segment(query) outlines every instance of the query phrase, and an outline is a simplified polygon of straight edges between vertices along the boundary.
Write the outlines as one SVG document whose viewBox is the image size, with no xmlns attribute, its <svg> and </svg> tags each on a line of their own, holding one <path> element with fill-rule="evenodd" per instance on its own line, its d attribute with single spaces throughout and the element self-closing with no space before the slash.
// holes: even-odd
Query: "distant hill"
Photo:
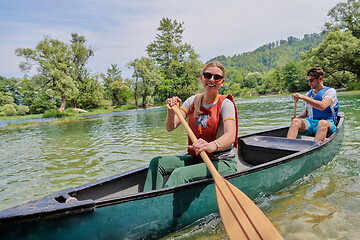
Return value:
<svg viewBox="0 0 360 240">
<path fill-rule="evenodd" d="M 242 54 L 238 54 L 231 57 L 221 56 L 216 57 L 210 60 L 217 60 L 221 62 L 226 68 L 232 67 L 237 69 L 241 69 L 248 72 L 258 72 L 265 73 L 277 68 L 282 67 L 288 63 L 291 62 L 300 60 L 300 53 L 309 50 L 311 47 L 319 45 L 325 37 L 325 35 L 313 33 L 314 34 L 306 34 L 303 39 L 299 39 L 291 36 L 286 40 L 282 40 L 271 43 L 266 44 L 262 46 L 251 52 L 247 52 Z"/>
</svg>

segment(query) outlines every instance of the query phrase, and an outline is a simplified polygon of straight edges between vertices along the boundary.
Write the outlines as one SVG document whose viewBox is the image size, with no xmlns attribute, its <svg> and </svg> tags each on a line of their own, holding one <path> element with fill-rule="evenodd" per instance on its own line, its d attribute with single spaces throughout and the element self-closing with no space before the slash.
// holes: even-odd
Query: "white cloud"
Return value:
<svg viewBox="0 0 360 240">
<path fill-rule="evenodd" d="M 334 0 L 274 0 L 270 1 L 264 0 L 253 1 L 247 0 L 225 0 L 221 1 L 207 0 L 184 0 L 180 1 L 156 0 L 151 1 L 139 0 L 128 1 L 124 0 L 67 0 L 60 2 L 40 0 L 35 2 L 3 0 L 0 4 L 0 30 L 2 34 L 0 41 L 0 74 L 7 77 L 21 76 L 18 65 L 22 58 L 14 56 L 14 50 L 19 47 L 28 47 L 32 48 L 47 35 L 68 43 L 72 32 L 84 35 L 87 40 L 87 44 L 96 48 L 95 56 L 89 61 L 89 68 L 94 72 L 105 73 L 111 63 L 115 63 L 125 69 L 124 65 L 130 61 L 146 55 L 145 49 L 148 44 L 154 41 L 160 21 L 164 16 L 185 23 L 184 41 L 192 45 L 201 56 L 201 61 L 206 61 L 213 57 L 220 55 L 230 56 L 253 50 L 261 45 L 283 39 L 291 36 L 300 37 L 308 33 L 320 32 L 325 21 L 327 12 L 340 1 Z"/>
</svg>

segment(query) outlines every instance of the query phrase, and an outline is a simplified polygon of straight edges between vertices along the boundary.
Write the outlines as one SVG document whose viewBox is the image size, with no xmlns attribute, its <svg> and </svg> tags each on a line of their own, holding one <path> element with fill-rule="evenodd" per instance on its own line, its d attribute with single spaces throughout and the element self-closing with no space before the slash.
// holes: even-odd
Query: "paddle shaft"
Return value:
<svg viewBox="0 0 360 240">
<path fill-rule="evenodd" d="M 174 106 L 170 108 L 173 110 L 180 120 L 181 124 L 183 125 L 191 140 L 193 142 L 197 141 L 197 139 L 195 135 L 186 121 L 182 115 L 177 105 L 174 105 Z M 221 176 L 216 169 L 212 163 L 210 159 L 207 154 L 204 151 L 200 153 L 200 155 L 205 163 L 210 172 L 214 179 L 220 177 L 222 177 Z"/>
<path fill-rule="evenodd" d="M 297 113 L 296 115 L 297 109 L 297 105 L 298 99 L 295 98 L 294 101 L 294 113 L 293 118 L 297 118 L 296 117 Z"/>
<path fill-rule="evenodd" d="M 263 212 L 257 207 L 255 203 L 240 190 L 220 175 L 205 152 L 203 150 L 200 155 L 208 168 L 214 180 L 218 206 L 222 221 L 229 239 L 234 240 L 242 239 L 251 240 L 284 240 L 280 234 Z M 197 140 L 195 135 L 181 113 L 177 105 L 171 107 L 167 106 L 174 111 L 187 132 L 193 143 Z"/>
</svg>

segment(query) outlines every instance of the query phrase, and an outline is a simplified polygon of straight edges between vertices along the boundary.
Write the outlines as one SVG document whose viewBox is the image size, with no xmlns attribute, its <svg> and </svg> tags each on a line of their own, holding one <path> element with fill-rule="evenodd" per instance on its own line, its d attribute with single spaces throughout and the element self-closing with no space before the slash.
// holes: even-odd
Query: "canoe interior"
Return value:
<svg viewBox="0 0 360 240">
<path fill-rule="evenodd" d="M 286 137 L 289 127 L 284 127 L 239 137 L 238 155 L 237 157 L 239 161 L 239 172 L 247 168 L 272 161 L 301 151 L 306 151 L 317 146 L 321 143 L 310 140 L 303 140 L 299 135 L 298 139 L 287 139 Z M 117 198 L 123 196 L 136 194 L 142 192 L 147 172 L 147 167 L 141 167 L 141 168 L 111 177 L 98 183 L 84 185 L 83 187 L 75 188 L 70 191 L 56 197 L 56 201 L 63 204 L 70 197 L 76 197 L 79 201 L 88 200 L 100 201 L 106 199 Z M 306 139 L 314 139 L 312 138 L 306 137 Z"/>
<path fill-rule="evenodd" d="M 313 141 L 313 137 L 302 137 L 298 136 L 298 139 L 287 139 L 286 137 L 289 127 L 284 127 L 270 130 L 247 135 L 239 137 L 238 156 L 237 154 L 238 164 L 238 170 L 242 171 L 251 167 L 266 163 L 281 158 L 291 155 L 298 152 L 305 151 L 318 147 L 321 143 Z M 124 196 L 136 194 L 142 192 L 147 172 L 147 167 L 143 167 L 141 168 L 111 177 L 107 181 L 103 181 L 99 184 L 87 185 L 80 189 L 76 189 L 63 195 L 57 197 L 56 200 L 60 203 L 64 203 L 70 196 L 75 197 L 79 200 L 92 200 L 100 202 L 105 199 L 118 198 Z"/>
<path fill-rule="evenodd" d="M 321 142 L 314 141 L 314 136 L 302 136 L 298 135 L 297 139 L 288 139 L 286 138 L 289 127 L 285 127 L 271 130 L 239 137 L 238 156 L 237 156 L 240 162 L 239 165 L 241 170 L 248 167 L 255 166 L 266 163 L 300 152 L 305 152 L 318 147 L 333 139 L 334 135 L 333 135 Z M 339 113 L 337 124 L 343 124 L 344 115 L 343 113 Z"/>
<path fill-rule="evenodd" d="M 130 173 L 111 178 L 107 181 L 100 184 L 96 184 L 92 186 L 86 187 L 79 190 L 76 190 L 68 193 L 69 196 L 76 197 L 79 201 L 91 199 L 92 200 L 99 200 L 111 198 L 115 198 L 120 196 L 124 196 L 138 193 L 143 191 L 144 184 L 147 172 L 147 166 L 145 169 L 144 167 Z M 67 197 L 63 197 L 59 199 L 56 199 L 60 202 L 64 203 Z"/>
<path fill-rule="evenodd" d="M 312 148 L 320 145 L 320 143 L 315 141 L 298 139 L 291 139 L 283 138 L 279 136 L 269 136 L 253 135 L 248 137 L 240 138 L 239 140 L 238 155 L 240 162 L 253 165 L 257 165 L 269 162 L 298 152 L 308 150 Z"/>
</svg>

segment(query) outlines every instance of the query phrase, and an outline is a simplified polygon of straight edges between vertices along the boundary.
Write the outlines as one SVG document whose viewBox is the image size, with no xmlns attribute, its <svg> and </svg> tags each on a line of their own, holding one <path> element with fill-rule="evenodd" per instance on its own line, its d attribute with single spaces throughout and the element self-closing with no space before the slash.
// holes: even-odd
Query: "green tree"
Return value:
<svg viewBox="0 0 360 240">
<path fill-rule="evenodd" d="M 161 68 L 164 79 L 158 86 L 157 92 L 161 99 L 175 95 L 179 95 L 180 97 L 185 98 L 193 94 L 195 89 L 198 89 L 199 85 L 198 81 L 202 65 L 198 58 L 199 56 L 189 44 L 183 43 L 182 36 L 184 29 L 183 23 L 180 23 L 175 20 L 173 21 L 168 18 L 163 18 L 160 23 L 160 26 L 156 29 L 160 32 L 156 36 L 156 40 L 149 44 L 146 49 L 149 57 L 154 59 Z"/>
<path fill-rule="evenodd" d="M 20 106 L 14 103 L 14 99 L 11 92 L 5 92 L 5 93 L 0 91 L 0 116 L 8 116 L 21 115 L 25 115 L 28 111 L 29 113 L 29 108 L 26 106 Z"/>
<path fill-rule="evenodd" d="M 241 90 L 244 86 L 244 81 L 245 77 L 247 74 L 247 72 L 241 69 L 232 67 L 227 67 L 227 72 L 226 74 L 224 86 L 220 89 L 220 93 L 222 94 L 227 93 L 227 94 L 231 94 L 234 96 L 241 96 L 244 92 Z"/>
<path fill-rule="evenodd" d="M 102 79 L 103 78 L 106 95 L 110 100 L 111 98 L 112 103 L 118 106 L 122 104 L 126 104 L 129 99 L 131 98 L 132 92 L 129 85 L 128 84 L 124 82 L 123 78 L 121 76 L 122 71 L 120 69 L 117 65 L 118 64 L 111 64 L 111 68 L 108 68 L 107 73 L 107 75 L 102 75 Z"/>
<path fill-rule="evenodd" d="M 22 71 L 26 72 L 31 69 L 33 65 L 37 66 L 38 73 L 43 76 L 41 84 L 58 92 L 61 97 L 61 102 L 58 111 L 63 111 L 66 107 L 67 99 L 70 99 L 73 105 L 77 103 L 79 96 L 79 88 L 82 95 L 86 94 L 85 90 L 90 91 L 86 93 L 94 91 L 94 87 L 90 89 L 88 85 L 93 86 L 93 82 L 89 80 L 85 66 L 89 58 L 94 55 L 94 50 L 90 48 L 89 49 L 85 47 L 85 38 L 76 34 L 72 34 L 71 44 L 66 44 L 58 40 L 45 37 L 34 49 L 26 48 L 18 48 L 15 52 L 17 56 L 24 57 L 26 61 L 22 62 L 19 67 Z"/>
<path fill-rule="evenodd" d="M 55 109 L 59 101 L 60 103 L 60 97 L 57 92 L 52 89 L 44 87 L 41 83 L 46 80 L 40 78 L 46 78 L 42 75 L 35 75 L 30 78 L 24 78 L 20 83 L 20 92 L 23 97 L 22 102 L 24 105 L 28 106 L 31 114 L 38 114 L 43 113 L 47 110 Z"/>
<path fill-rule="evenodd" d="M 79 90 L 80 94 L 77 95 L 76 100 L 77 101 L 73 102 L 72 107 L 75 107 L 89 109 L 97 108 L 103 106 L 109 106 L 109 105 L 105 99 L 105 93 L 104 88 L 95 77 L 86 77 L 82 79 L 81 87 Z"/>
<path fill-rule="evenodd" d="M 126 65 L 134 69 L 133 74 L 133 79 L 132 86 L 134 90 L 134 94 L 135 104 L 139 107 L 139 97 L 142 101 L 141 106 L 144 106 L 152 102 L 152 99 L 155 95 L 155 91 L 158 85 L 164 81 L 160 68 L 153 59 L 149 58 L 142 57 L 142 58 L 134 60 Z"/>
<path fill-rule="evenodd" d="M 283 67 L 281 73 L 284 84 L 285 89 L 289 91 L 290 92 L 304 91 L 309 88 L 308 87 L 305 77 L 305 73 L 303 68 L 299 63 L 295 62 L 290 62 Z"/>
<path fill-rule="evenodd" d="M 342 30 L 349 30 L 354 37 L 360 38 L 360 4 L 359 0 L 347 0 L 347 2 L 340 2 L 328 12 L 328 16 L 330 17 L 330 21 L 325 23 L 325 31 L 328 32 Z"/>
<path fill-rule="evenodd" d="M 230 67 L 236 68 L 243 71 L 250 72 L 259 72 L 265 74 L 276 69 L 284 66 L 288 63 L 293 61 L 296 62 L 301 59 L 301 52 L 309 50 L 311 47 L 316 46 L 322 42 L 325 37 L 325 34 L 318 34 L 315 33 L 311 34 L 305 34 L 303 39 L 298 39 L 294 37 L 290 37 L 286 40 L 282 40 L 271 43 L 266 44 L 262 46 L 251 52 L 247 52 L 242 54 L 237 54 L 231 57 L 220 56 L 213 59 L 222 62 L 227 69 Z"/>
<path fill-rule="evenodd" d="M 349 72 L 355 75 L 358 82 L 360 82 L 360 40 L 352 35 L 350 31 L 341 32 L 337 31 L 335 32 L 330 32 L 322 43 L 317 47 L 315 47 L 310 50 L 304 55 L 304 59 L 306 63 L 310 66 L 317 66 L 322 67 L 327 74 L 335 78 L 339 84 L 345 87 L 347 86 L 347 82 L 342 79 L 336 79 L 339 73 L 344 72 Z"/>
<path fill-rule="evenodd" d="M 19 82 L 22 80 L 18 78 L 7 78 L 0 76 L 0 92 L 9 92 L 11 93 L 15 103 L 19 105 L 20 104 L 22 103 L 22 97 L 19 91 Z"/>
<path fill-rule="evenodd" d="M 13 98 L 11 93 L 9 92 L 0 92 L 0 106 L 7 105 L 5 104 L 10 104 L 14 103 L 14 98 Z"/>
<path fill-rule="evenodd" d="M 261 85 L 263 89 L 266 89 L 266 93 L 281 93 L 285 91 L 285 85 L 284 80 L 281 76 L 281 69 L 279 68 L 269 72 L 264 76 L 264 80 L 262 85 Z"/>
<path fill-rule="evenodd" d="M 85 46 L 86 41 L 85 37 L 74 33 L 70 35 L 71 37 L 70 45 L 68 45 L 70 62 L 70 75 L 74 81 L 76 86 L 79 91 L 75 92 L 68 96 L 72 107 L 88 107 L 92 108 L 100 104 L 103 91 L 100 84 L 97 83 L 95 79 L 91 77 L 86 67 L 86 63 L 87 64 L 90 57 L 94 56 L 95 49 Z"/>
<path fill-rule="evenodd" d="M 182 61 L 182 65 L 181 67 L 182 71 L 179 75 L 181 76 L 181 81 L 179 82 L 180 90 L 179 88 L 176 94 L 184 99 L 185 99 L 189 97 L 195 93 L 200 91 L 201 87 L 200 78 L 201 70 L 203 66 L 203 62 L 202 64 L 198 59 L 199 55 L 194 52 L 191 52 L 185 61 Z"/>
<path fill-rule="evenodd" d="M 16 49 L 16 55 L 19 56 L 25 57 L 26 61 L 21 63 L 20 66 L 21 70 L 26 72 L 31 68 L 34 63 L 37 67 L 39 74 L 44 76 L 43 80 L 44 80 L 43 84 L 59 92 L 61 97 L 61 102 L 60 106 L 59 111 L 63 111 L 66 107 L 66 96 L 72 94 L 79 92 L 72 77 L 71 78 L 70 68 L 71 62 L 69 56 L 69 51 L 67 45 L 61 41 L 45 37 L 45 39 L 38 44 L 35 49 L 25 48 L 20 48 Z"/>
<path fill-rule="evenodd" d="M 262 84 L 262 74 L 258 72 L 250 72 L 245 76 L 244 83 L 244 87 L 249 88 L 249 89 L 254 88 Z"/>
</svg>

